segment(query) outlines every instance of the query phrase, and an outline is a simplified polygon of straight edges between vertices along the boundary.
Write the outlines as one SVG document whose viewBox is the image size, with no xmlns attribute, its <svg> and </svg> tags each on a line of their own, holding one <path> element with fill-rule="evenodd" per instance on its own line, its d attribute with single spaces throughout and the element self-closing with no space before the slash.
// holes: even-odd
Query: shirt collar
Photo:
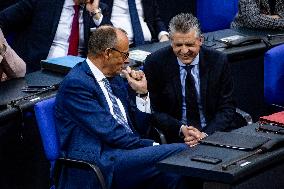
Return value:
<svg viewBox="0 0 284 189">
<path fill-rule="evenodd" d="M 100 82 L 105 78 L 106 78 L 102 72 L 92 63 L 90 59 L 87 58 L 86 61 L 88 65 L 91 70 L 91 71 L 98 82 Z"/>
<path fill-rule="evenodd" d="M 194 66 L 199 64 L 199 52 L 196 57 L 195 57 L 190 65 L 193 65 Z M 182 63 L 182 62 L 177 56 L 177 59 L 179 66 L 186 66 L 186 64 Z"/>
</svg>

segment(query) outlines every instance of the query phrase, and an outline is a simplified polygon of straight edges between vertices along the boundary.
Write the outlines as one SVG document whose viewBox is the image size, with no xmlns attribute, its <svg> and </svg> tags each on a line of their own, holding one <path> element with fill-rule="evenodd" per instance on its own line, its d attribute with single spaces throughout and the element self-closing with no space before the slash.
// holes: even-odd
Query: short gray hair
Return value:
<svg viewBox="0 0 284 189">
<path fill-rule="evenodd" d="M 93 31 L 91 33 L 88 44 L 88 53 L 97 54 L 103 51 L 108 48 L 112 48 L 116 46 L 118 40 L 117 37 L 116 28 L 115 28 L 111 26 L 103 26 L 99 27 Z"/>
<path fill-rule="evenodd" d="M 169 32 L 171 37 L 175 32 L 186 33 L 191 32 L 191 30 L 195 30 L 197 36 L 201 36 L 200 25 L 198 20 L 196 17 L 189 13 L 180 13 L 172 18 L 170 21 L 169 26 Z"/>
</svg>

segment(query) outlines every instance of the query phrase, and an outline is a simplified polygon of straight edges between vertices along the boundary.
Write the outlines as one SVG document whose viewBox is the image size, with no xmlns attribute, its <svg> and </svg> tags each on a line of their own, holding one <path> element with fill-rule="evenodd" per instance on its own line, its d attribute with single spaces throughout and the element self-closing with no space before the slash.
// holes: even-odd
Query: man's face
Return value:
<svg viewBox="0 0 284 189">
<path fill-rule="evenodd" d="M 129 55 L 128 51 L 129 51 L 128 39 L 126 35 L 124 34 L 121 35 L 125 35 L 125 37 L 123 36 L 118 38 L 118 45 L 117 43 L 116 47 L 112 48 L 109 49 L 109 56 L 108 69 L 108 73 L 109 75 L 114 76 L 120 74 L 123 68 L 124 70 L 125 66 L 125 63 L 128 59 L 128 55 Z"/>
<path fill-rule="evenodd" d="M 202 41 L 201 37 L 196 37 L 196 32 L 195 30 L 191 30 L 191 31 L 187 33 L 183 33 L 177 32 L 172 35 L 171 40 L 171 44 L 174 52 L 176 56 L 180 59 L 182 63 L 186 64 L 190 64 L 194 59 L 196 57 L 200 50 L 201 44 L 202 46 Z"/>
</svg>

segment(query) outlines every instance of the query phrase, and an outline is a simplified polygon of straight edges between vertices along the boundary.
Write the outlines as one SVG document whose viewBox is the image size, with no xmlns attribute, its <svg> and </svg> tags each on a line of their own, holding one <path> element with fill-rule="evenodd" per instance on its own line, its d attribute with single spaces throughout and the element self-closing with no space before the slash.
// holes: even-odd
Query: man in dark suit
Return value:
<svg viewBox="0 0 284 189">
<path fill-rule="evenodd" d="M 87 46 L 86 44 L 89 38 L 90 28 L 95 27 L 101 24 L 110 23 L 110 21 L 103 17 L 102 14 L 107 14 L 106 10 L 107 6 L 100 3 L 100 10 L 99 7 L 99 0 L 20 0 L 15 4 L 0 12 L 0 26 L 5 34 L 6 33 L 15 32 L 12 47 L 16 52 L 27 64 L 27 72 L 31 72 L 40 69 L 40 60 L 48 58 L 63 56 L 68 54 L 73 55 L 86 56 L 87 50 Z M 69 53 L 69 49 L 71 43 L 72 23 L 76 13 L 75 7 L 78 7 L 77 12 L 78 18 L 76 22 L 79 26 L 79 35 L 77 32 L 77 38 L 78 44 L 75 48 L 76 53 Z"/>
<path fill-rule="evenodd" d="M 96 163 L 102 171 L 106 179 L 107 188 L 117 189 L 162 188 L 179 188 L 186 187 L 183 179 L 177 175 L 165 173 L 161 173 L 155 166 L 157 162 L 171 155 L 189 148 L 184 144 L 157 145 L 153 140 L 141 138 L 136 129 L 146 127 L 145 123 L 151 114 L 144 113 L 149 102 L 147 83 L 144 73 L 140 71 L 134 71 L 129 68 L 122 71 L 125 62 L 128 58 L 128 39 L 125 32 L 110 26 L 101 26 L 94 31 L 91 35 L 88 47 L 88 55 L 86 61 L 78 64 L 71 70 L 62 82 L 56 97 L 55 113 L 57 130 L 59 134 L 61 150 L 61 155 L 67 157 L 86 161 L 92 163 Z M 95 188 L 94 179 L 87 172 L 70 168 L 65 168 L 60 179 L 60 188 L 76 188 L 83 183 L 85 188 Z M 132 90 L 133 90 L 141 97 L 136 97 L 136 104 L 131 101 L 131 96 L 129 96 L 124 81 L 119 75 L 121 72 L 125 75 Z"/>
<path fill-rule="evenodd" d="M 158 5 L 158 0 L 130 0 L 135 2 L 139 18 L 139 23 L 142 29 L 143 33 L 141 34 L 144 38 L 145 43 L 149 42 L 158 41 L 162 42 L 169 40 L 168 35 L 167 29 L 165 25 L 160 16 Z M 110 14 L 109 14 L 112 24 L 116 27 L 123 28 L 127 32 L 128 36 L 131 46 L 137 46 L 135 40 L 135 36 L 138 32 L 133 28 L 130 11 L 129 9 L 132 8 L 129 4 L 127 0 L 101 0 L 109 6 L 110 10 Z"/>
<path fill-rule="evenodd" d="M 202 47 L 202 38 L 200 31 L 198 20 L 191 14 L 179 14 L 170 20 L 169 29 L 171 46 L 166 47 L 148 56 L 145 63 L 144 68 L 145 74 L 147 78 L 151 102 L 154 111 L 155 125 L 165 132 L 170 143 L 182 140 L 180 137 L 183 133 L 185 142 L 190 145 L 194 145 L 199 141 L 187 135 L 189 131 L 195 131 L 199 130 L 203 132 L 203 137 L 217 131 L 229 129 L 234 116 L 235 109 L 232 97 L 233 85 L 228 63 L 226 57 L 219 52 Z"/>
</svg>

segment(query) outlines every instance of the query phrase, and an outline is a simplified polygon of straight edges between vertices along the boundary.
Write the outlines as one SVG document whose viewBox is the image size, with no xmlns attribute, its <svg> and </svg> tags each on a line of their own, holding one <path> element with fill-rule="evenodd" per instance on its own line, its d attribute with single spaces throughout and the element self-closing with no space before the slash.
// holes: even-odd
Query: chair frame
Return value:
<svg viewBox="0 0 284 189">
<path fill-rule="evenodd" d="M 46 157 L 50 162 L 55 161 L 54 167 L 51 171 L 51 180 L 54 182 L 55 188 L 58 186 L 59 180 L 63 166 L 71 167 L 85 170 L 88 169 L 92 171 L 98 179 L 99 182 L 102 189 L 107 189 L 104 176 L 103 175 L 99 167 L 96 165 L 85 161 L 72 159 L 69 158 L 59 157 L 58 152 L 60 147 L 58 145 L 57 140 L 52 143 L 46 138 L 46 131 L 45 127 L 51 127 L 55 125 L 51 120 L 43 122 L 39 119 L 43 118 L 46 120 L 52 116 L 45 113 L 49 111 L 46 109 L 53 108 L 54 108 L 55 101 L 55 97 L 52 98 L 46 99 L 35 104 L 34 109 L 37 123 L 40 133 L 44 150 L 45 152 Z M 55 137 L 58 141 L 58 138 L 57 133 L 48 133 Z M 53 132 L 52 129 L 48 129 L 48 132 Z M 52 103 L 52 107 L 48 104 L 46 103 Z M 50 149 L 52 149 L 52 153 L 50 155 Z M 51 110 L 52 114 L 55 111 Z M 52 102 L 47 102 L 47 101 L 51 101 Z"/>
</svg>

